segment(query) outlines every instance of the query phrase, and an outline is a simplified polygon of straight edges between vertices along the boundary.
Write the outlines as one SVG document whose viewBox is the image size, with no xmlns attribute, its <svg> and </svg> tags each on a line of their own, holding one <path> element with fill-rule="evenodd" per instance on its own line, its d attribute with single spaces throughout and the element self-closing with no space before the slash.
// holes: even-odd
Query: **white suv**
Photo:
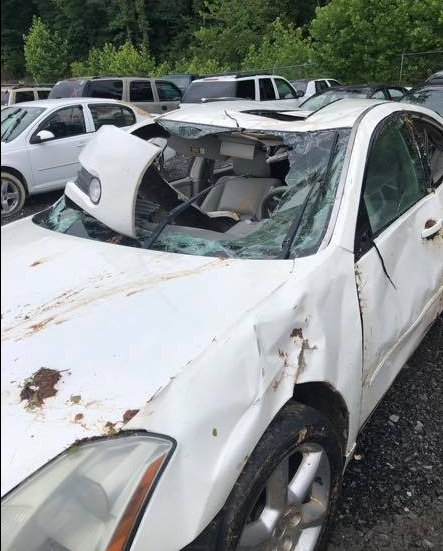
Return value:
<svg viewBox="0 0 443 551">
<path fill-rule="evenodd" d="M 279 76 L 264 74 L 229 73 L 231 74 L 215 75 L 193 81 L 184 93 L 180 107 L 189 107 L 202 103 L 218 101 L 241 99 L 254 100 L 266 103 L 266 108 L 285 109 L 295 109 L 299 106 L 301 94 L 296 91 L 287 80 Z"/>
</svg>

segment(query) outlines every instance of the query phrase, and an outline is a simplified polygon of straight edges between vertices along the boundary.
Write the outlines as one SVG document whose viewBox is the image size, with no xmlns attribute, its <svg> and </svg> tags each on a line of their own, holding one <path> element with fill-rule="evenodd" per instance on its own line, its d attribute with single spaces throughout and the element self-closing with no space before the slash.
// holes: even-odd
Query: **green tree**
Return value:
<svg viewBox="0 0 443 551">
<path fill-rule="evenodd" d="M 1 7 L 2 14 L 1 21 L 1 48 L 2 52 L 1 59 L 1 65 L 2 77 L 5 72 L 8 78 L 15 76 L 23 76 L 25 68 L 25 61 L 23 53 L 23 35 L 29 28 L 32 23 L 32 19 L 35 12 L 35 7 L 31 1 L 27 0 L 1 0 Z"/>
<path fill-rule="evenodd" d="M 67 67 L 67 42 L 60 37 L 58 33 L 51 31 L 42 21 L 39 17 L 35 16 L 31 27 L 28 33 L 24 37 L 24 54 L 26 62 L 26 68 L 33 76 L 37 82 L 49 82 L 54 81 L 66 75 Z"/>
<path fill-rule="evenodd" d="M 271 69 L 275 66 L 286 66 L 308 64 L 312 61 L 313 53 L 311 44 L 309 38 L 303 39 L 301 28 L 295 28 L 291 25 L 285 26 L 279 18 L 273 22 L 268 31 L 263 37 L 260 46 L 252 45 L 243 62 L 243 68 L 248 69 Z"/>
<path fill-rule="evenodd" d="M 144 76 L 155 76 L 163 73 L 168 72 L 169 68 L 166 63 L 157 65 L 155 61 L 143 47 L 138 48 L 126 41 L 123 45 L 117 47 L 109 43 L 105 44 L 103 48 L 95 48 L 91 49 L 86 60 L 72 63 L 71 70 L 73 75 L 77 76 L 96 75 L 94 76 L 113 75 Z"/>
<path fill-rule="evenodd" d="M 310 32 L 318 61 L 324 71 L 348 81 L 363 82 L 374 80 L 398 80 L 400 60 L 398 54 L 404 51 L 419 52 L 443 47 L 443 13 L 441 0 L 333 0 L 326 6 L 316 10 L 316 16 L 310 26 Z"/>
</svg>

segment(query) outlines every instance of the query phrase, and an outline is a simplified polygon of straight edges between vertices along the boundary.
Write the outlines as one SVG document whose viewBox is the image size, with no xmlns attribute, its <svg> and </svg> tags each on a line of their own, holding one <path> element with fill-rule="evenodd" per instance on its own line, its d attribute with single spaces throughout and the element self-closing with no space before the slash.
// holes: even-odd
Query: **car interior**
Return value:
<svg viewBox="0 0 443 551">
<path fill-rule="evenodd" d="M 245 235 L 257 228 L 257 224 L 269 217 L 278 203 L 278 199 L 287 189 L 285 178 L 289 170 L 288 147 L 281 139 L 269 135 L 264 142 L 253 137 L 235 136 L 231 134 L 207 135 L 193 140 L 185 140 L 172 134 L 167 140 L 163 138 L 163 154 L 157 163 L 157 169 L 163 177 L 161 184 L 148 169 L 139 191 L 136 207 L 136 217 L 139 223 L 153 222 L 157 217 L 146 216 L 153 201 L 172 209 L 184 198 L 190 198 L 208 189 L 193 205 L 176 220 L 177 224 L 190 225 L 219 232 L 233 232 Z M 165 202 L 165 184 L 175 192 L 171 196 L 172 202 Z M 159 144 L 159 138 L 151 138 L 154 143 Z"/>
</svg>

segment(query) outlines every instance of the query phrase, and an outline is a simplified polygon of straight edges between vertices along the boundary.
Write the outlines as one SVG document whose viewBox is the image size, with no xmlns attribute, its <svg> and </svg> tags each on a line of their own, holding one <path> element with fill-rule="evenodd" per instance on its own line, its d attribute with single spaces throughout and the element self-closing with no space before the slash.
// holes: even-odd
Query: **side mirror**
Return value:
<svg viewBox="0 0 443 551">
<path fill-rule="evenodd" d="M 32 142 L 33 143 L 37 144 L 38 143 L 42 143 L 53 140 L 55 139 L 55 135 L 51 132 L 47 130 L 41 130 L 33 137 Z"/>
<path fill-rule="evenodd" d="M 305 92 L 301 90 L 297 90 L 296 93 L 297 93 L 297 97 L 300 98 L 304 96 L 305 94 Z"/>
</svg>

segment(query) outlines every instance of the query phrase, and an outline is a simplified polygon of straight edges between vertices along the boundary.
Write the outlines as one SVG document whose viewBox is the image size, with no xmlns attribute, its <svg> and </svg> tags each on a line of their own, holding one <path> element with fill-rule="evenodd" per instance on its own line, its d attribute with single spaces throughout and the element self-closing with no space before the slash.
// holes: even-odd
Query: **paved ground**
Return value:
<svg viewBox="0 0 443 551">
<path fill-rule="evenodd" d="M 356 453 L 357 459 L 350 464 L 345 477 L 342 497 L 335 528 L 328 551 L 406 551 L 419 549 L 443 551 L 443 316 L 437 322 L 384 399 L 361 435 Z M 15 219 L 30 215 L 49 206 L 60 196 L 59 192 L 34 197 L 28 201 L 24 210 Z"/>
</svg>

